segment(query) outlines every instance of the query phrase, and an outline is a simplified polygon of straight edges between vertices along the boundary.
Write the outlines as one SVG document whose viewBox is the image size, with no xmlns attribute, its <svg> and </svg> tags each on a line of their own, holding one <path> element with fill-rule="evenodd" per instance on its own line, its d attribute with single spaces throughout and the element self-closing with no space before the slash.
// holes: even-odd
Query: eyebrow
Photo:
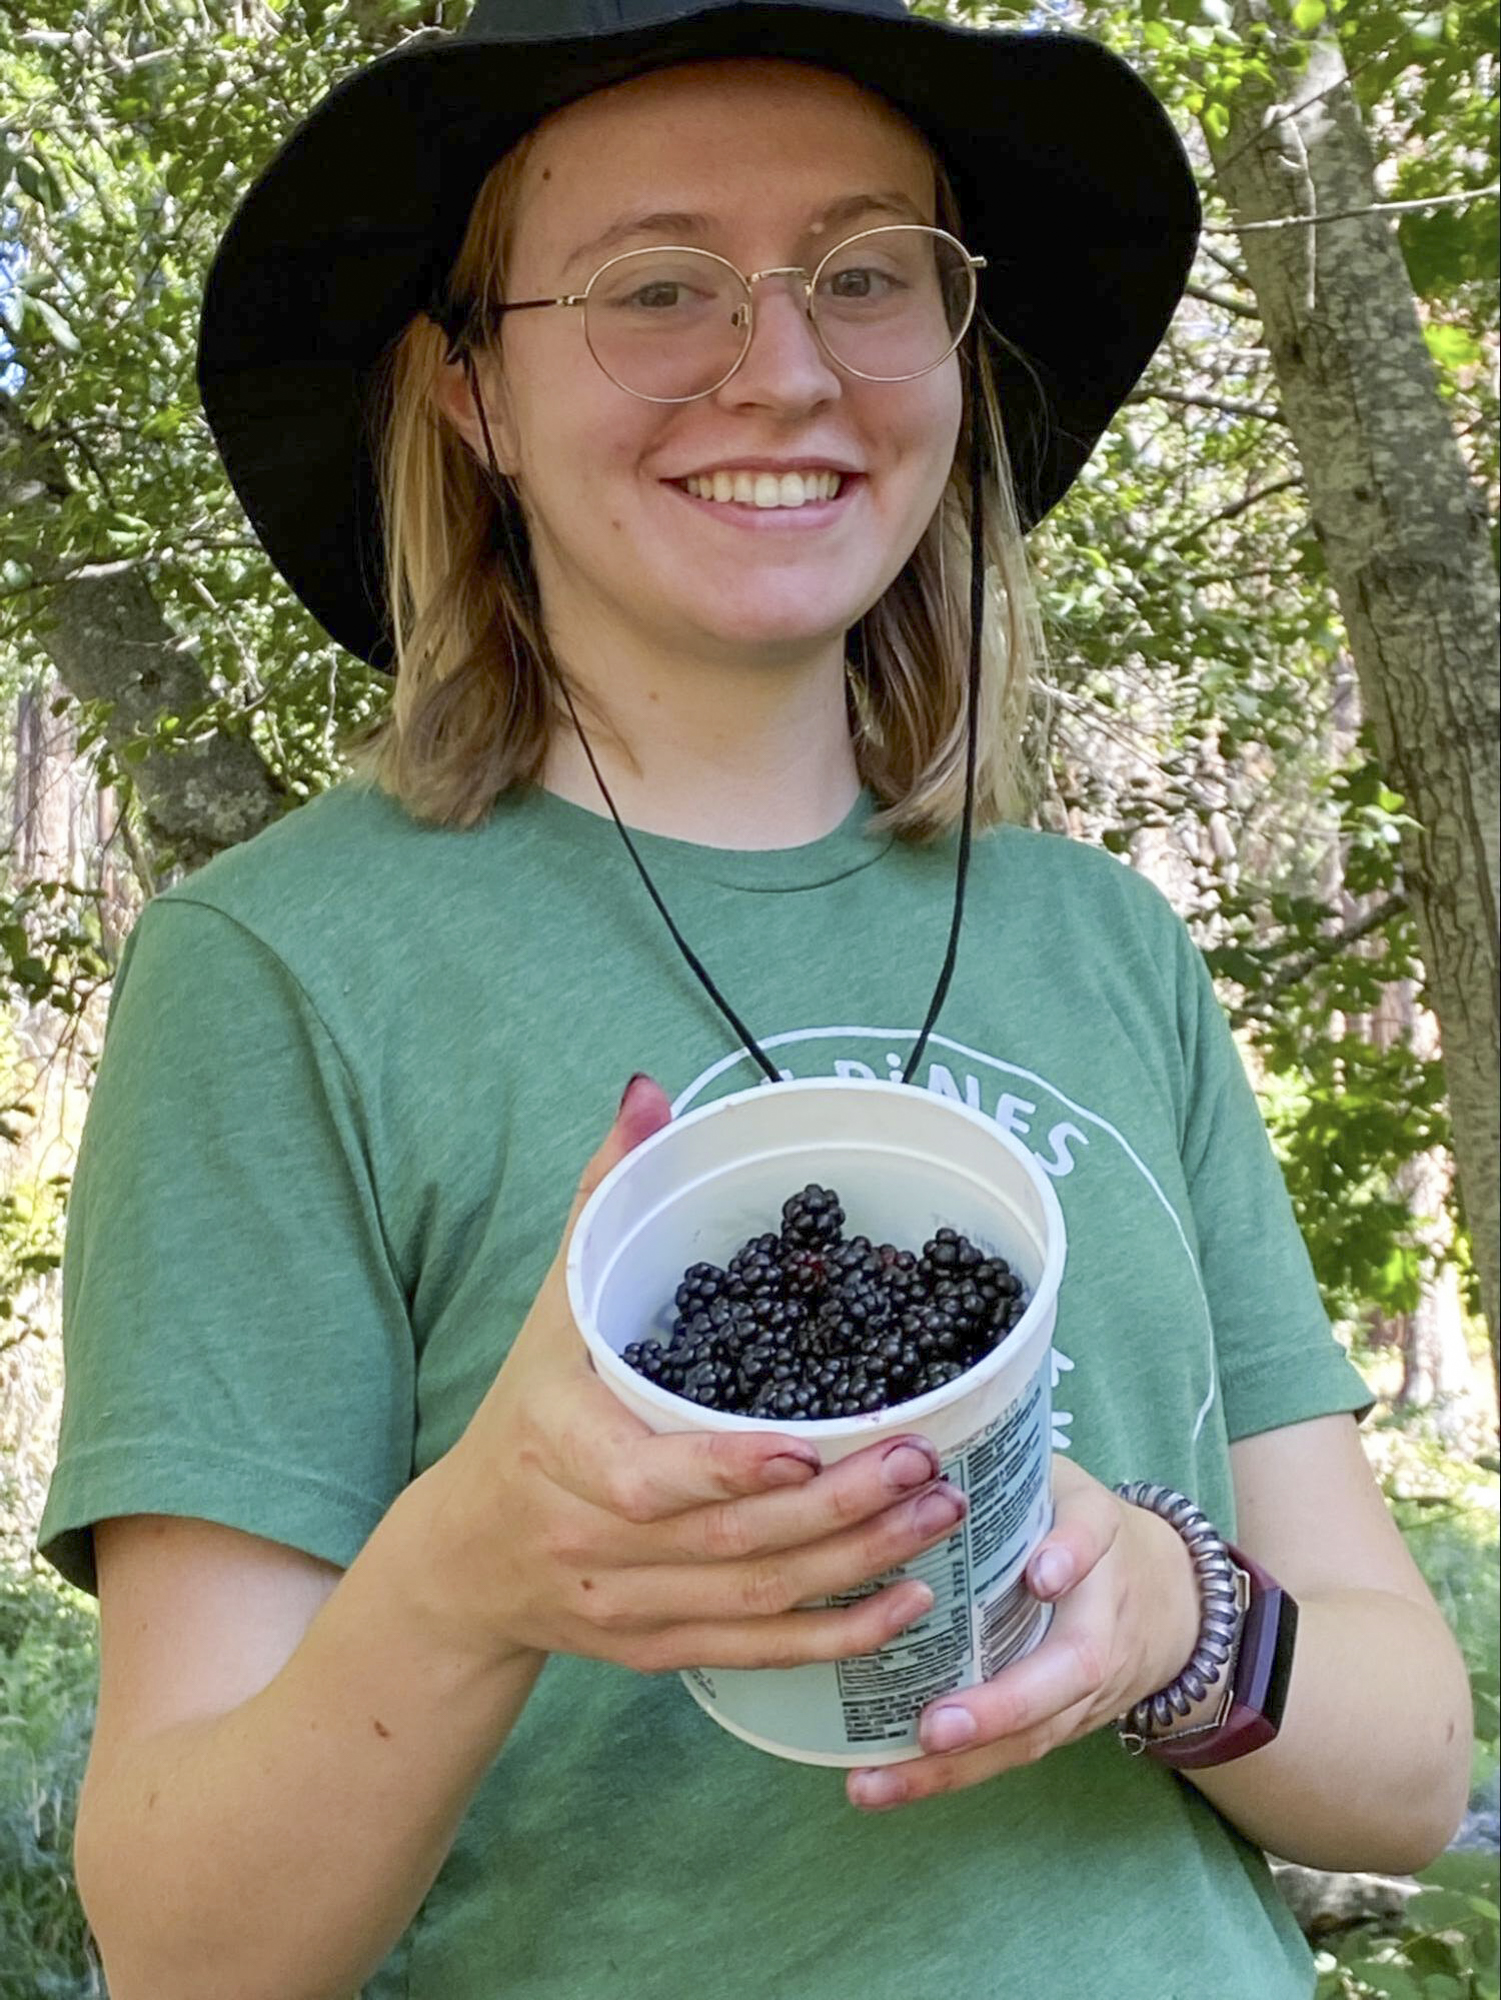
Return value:
<svg viewBox="0 0 1501 2000">
<path fill-rule="evenodd" d="M 660 211 L 620 218 L 595 237 L 574 249 L 561 268 L 565 274 L 591 258 L 595 268 L 619 246 L 636 237 L 645 236 L 688 244 L 707 235 L 714 228 L 714 218 L 700 212 Z M 869 213 L 887 214 L 904 221 L 926 224 L 928 220 L 908 195 L 897 191 L 855 193 L 831 203 L 816 213 L 804 232 L 810 238 Z"/>
</svg>

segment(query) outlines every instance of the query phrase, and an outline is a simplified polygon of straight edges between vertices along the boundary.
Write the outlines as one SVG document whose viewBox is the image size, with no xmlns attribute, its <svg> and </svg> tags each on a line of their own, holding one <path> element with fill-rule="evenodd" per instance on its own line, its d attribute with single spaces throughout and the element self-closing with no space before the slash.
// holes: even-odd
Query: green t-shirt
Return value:
<svg viewBox="0 0 1501 2000">
<path fill-rule="evenodd" d="M 376 790 L 346 782 L 153 901 L 128 940 L 78 1164 L 64 1270 L 66 1389 L 60 1456 L 38 1538 L 42 1554 L 75 1583 L 93 1588 L 91 1522 L 140 1510 L 203 1517 L 348 1565 L 401 1489 L 454 1444 L 502 1362 L 558 1244 L 580 1169 L 605 1135 L 627 1077 L 648 1070 L 682 1109 L 755 1083 L 759 1074 L 674 948 L 609 820 L 536 791 L 508 797 L 473 831 L 426 829 Z M 916 1990 L 950 1999 L 1307 2000 L 1313 1964 L 1259 1857 L 1182 1778 L 1122 1752 L 1109 1729 L 986 1785 L 872 1817 L 846 1804 L 841 1772 L 780 1761 L 732 1738 L 698 1708 L 678 1678 L 556 1655 L 474 1798 L 431 1894 L 366 1993 L 377 2000 L 689 2000 L 896 2000 Z M 1063 838 L 1004 828 L 976 842 L 956 977 L 917 1080 L 979 1106 L 1025 1140 L 1055 1179 L 1070 1242 L 1053 1361 L 1056 1443 L 1105 1483 L 1139 1476 L 1186 1490 L 1231 1531 L 1230 1440 L 1371 1401 L 1330 1330 L 1241 1064 L 1198 953 L 1159 892 L 1114 860 Z M 954 847 L 867 837 L 868 798 L 826 839 L 775 852 L 721 851 L 643 834 L 637 843 L 679 926 L 774 1060 L 795 1076 L 899 1074 L 926 1011 L 950 922 Z"/>
</svg>

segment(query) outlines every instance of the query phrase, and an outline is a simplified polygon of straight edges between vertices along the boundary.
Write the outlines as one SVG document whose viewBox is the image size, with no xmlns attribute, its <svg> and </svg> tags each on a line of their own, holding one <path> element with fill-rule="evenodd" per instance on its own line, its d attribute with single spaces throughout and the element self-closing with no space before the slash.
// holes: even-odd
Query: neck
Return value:
<svg viewBox="0 0 1501 2000">
<path fill-rule="evenodd" d="M 593 647 L 564 653 L 580 721 L 621 820 L 633 829 L 709 846 L 750 850 L 799 846 L 824 837 L 848 817 L 861 784 L 847 722 L 843 649 L 840 643 L 799 659 L 726 661 L 643 653 L 617 634 L 604 661 Z M 542 786 L 561 798 L 605 816 L 609 810 L 565 705 L 544 763 Z"/>
</svg>

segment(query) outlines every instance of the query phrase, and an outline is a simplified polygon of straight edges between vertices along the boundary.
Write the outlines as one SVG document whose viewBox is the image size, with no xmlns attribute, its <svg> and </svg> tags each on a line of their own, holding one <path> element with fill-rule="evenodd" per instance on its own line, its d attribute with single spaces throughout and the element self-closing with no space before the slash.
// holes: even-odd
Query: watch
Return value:
<svg viewBox="0 0 1501 2000">
<path fill-rule="evenodd" d="M 1283 1717 L 1291 1675 L 1299 1611 L 1292 1596 L 1242 1550 L 1229 1543 L 1223 1545 L 1233 1567 L 1237 1593 L 1237 1622 L 1230 1671 L 1214 1711 L 1206 1718 L 1196 1713 L 1183 1723 L 1163 1730 L 1149 1724 L 1146 1730 L 1121 1725 L 1120 1736 L 1128 1749 L 1178 1769 L 1201 1769 L 1228 1763 L 1265 1746 L 1277 1736 Z"/>
</svg>

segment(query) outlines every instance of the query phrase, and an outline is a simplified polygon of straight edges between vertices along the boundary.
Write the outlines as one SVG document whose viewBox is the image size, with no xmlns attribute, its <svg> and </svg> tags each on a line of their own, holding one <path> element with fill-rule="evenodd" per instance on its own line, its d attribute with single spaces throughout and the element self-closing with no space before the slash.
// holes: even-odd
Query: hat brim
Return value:
<svg viewBox="0 0 1501 2000">
<path fill-rule="evenodd" d="M 376 667 L 391 666 L 377 495 L 366 412 L 374 372 L 391 341 L 429 300 L 457 253 L 478 188 L 495 162 L 542 117 L 588 93 L 669 64 L 724 56 L 773 56 L 837 70 L 887 98 L 925 134 L 943 159 L 958 197 L 966 242 L 988 261 L 980 282 L 982 311 L 1027 364 L 996 354 L 1008 441 L 1025 526 L 1035 525 L 1062 497 L 1157 348 L 1181 296 L 1197 240 L 1201 207 L 1183 148 L 1165 112 L 1135 72 L 1102 45 L 1062 32 L 977 31 L 939 22 L 853 12 L 847 6 L 720 2 L 683 19 L 678 7 L 622 32 L 498 43 L 464 36 L 417 42 L 359 71 L 327 96 L 264 170 L 236 212 L 209 273 L 201 322 L 198 379 L 205 411 L 234 488 L 257 535 L 288 584 L 338 642 Z"/>
</svg>

